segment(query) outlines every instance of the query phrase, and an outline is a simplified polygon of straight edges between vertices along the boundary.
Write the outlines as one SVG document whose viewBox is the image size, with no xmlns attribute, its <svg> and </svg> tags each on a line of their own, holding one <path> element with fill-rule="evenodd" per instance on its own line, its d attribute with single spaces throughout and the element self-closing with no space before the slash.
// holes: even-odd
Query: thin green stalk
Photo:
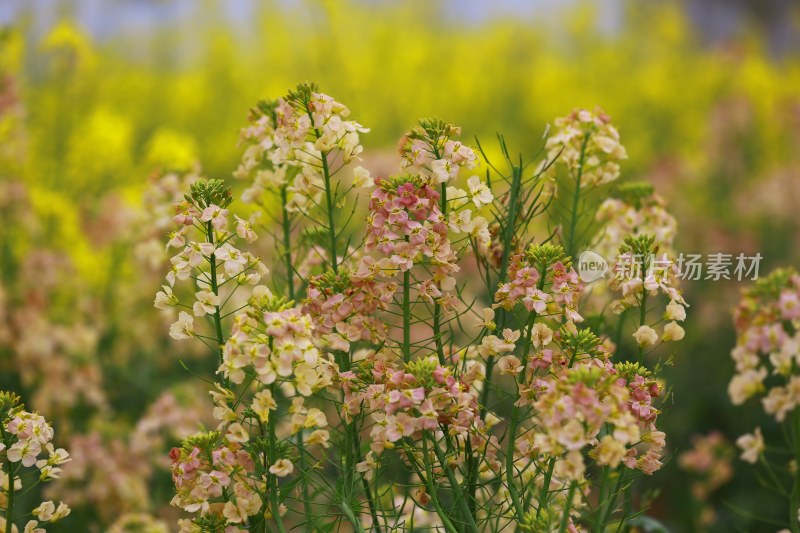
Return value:
<svg viewBox="0 0 800 533">
<path fill-rule="evenodd" d="M 403 275 L 403 354 L 404 362 L 408 363 L 411 358 L 411 351 L 410 347 L 411 343 L 410 336 L 411 323 L 410 300 L 410 270 L 406 270 Z M 405 240 L 409 240 L 407 236 Z"/>
<path fill-rule="evenodd" d="M 372 497 L 372 493 L 368 482 L 362 473 L 361 477 L 362 483 L 365 493 L 365 495 L 373 522 L 373 530 L 380 532 L 381 530 L 376 508 L 375 503 Z M 361 447 L 358 432 L 353 427 L 353 442 L 355 455 L 353 463 L 358 462 L 361 458 Z"/>
<path fill-rule="evenodd" d="M 273 518 L 278 528 L 278 532 L 286 533 L 280 515 L 280 507 L 278 489 L 277 476 L 269 475 L 270 492 L 270 496 Z M 275 421 L 276 416 L 270 416 L 268 423 L 268 435 L 269 455 L 272 463 L 276 462 L 277 449 L 276 444 Z M 275 383 L 270 385 L 271 392 L 275 398 L 276 390 Z M 266 528 L 266 520 L 265 525 Z"/>
<path fill-rule="evenodd" d="M 607 499 L 608 481 L 608 476 L 609 468 L 607 465 L 602 467 L 602 471 L 600 484 L 598 492 L 598 507 L 596 512 L 595 517 L 598 518 L 601 511 L 603 502 Z"/>
<path fill-rule="evenodd" d="M 454 526 L 447 513 L 442 507 L 439 501 L 438 496 L 437 488 L 433 483 L 433 475 L 428 454 L 428 450 L 426 432 L 423 432 L 423 462 L 426 472 L 425 481 L 433 503 L 447 531 L 451 533 L 460 533 L 458 529 Z"/>
<path fill-rule="evenodd" d="M 477 526 L 471 512 L 461 486 L 452 471 L 447 464 L 446 459 L 437 446 L 435 441 L 432 442 L 434 452 L 447 477 L 455 496 L 457 502 L 465 519 L 470 531 L 478 532 Z M 422 439 L 425 439 L 424 434 Z"/>
<path fill-rule="evenodd" d="M 643 286 L 646 278 L 646 272 L 648 268 L 648 260 L 645 259 L 642 266 L 641 278 L 642 282 L 642 296 L 640 306 L 639 327 L 643 326 L 645 325 L 647 309 L 647 300 L 650 292 Z M 637 359 L 640 364 L 642 361 L 644 350 L 643 346 L 639 345 L 637 353 Z"/>
<path fill-rule="evenodd" d="M 538 313 L 532 312 L 528 319 L 525 330 L 525 340 L 522 353 L 522 362 L 523 368 L 516 380 L 517 392 L 512 410 L 506 450 L 506 480 L 511 498 L 517 514 L 517 519 L 522 519 L 525 513 L 524 507 L 521 500 L 515 484 L 514 467 L 514 456 L 516 432 L 518 428 L 519 420 L 519 408 L 517 404 L 519 397 L 519 385 L 524 383 L 527 365 L 527 357 L 530 347 L 533 327 Z M 539 286 L 543 286 L 544 276 L 543 274 L 540 279 Z"/>
<path fill-rule="evenodd" d="M 284 243 L 284 256 L 286 271 L 288 296 L 290 300 L 295 300 L 294 277 L 291 258 L 291 222 L 287 206 L 288 201 L 287 194 L 287 186 L 285 185 L 280 188 L 281 196 L 283 237 Z M 312 508 L 308 484 L 306 477 L 305 446 L 302 431 L 297 433 L 296 440 L 299 451 L 298 468 L 303 474 L 301 481 L 301 488 L 303 496 L 303 505 L 305 517 L 306 531 L 311 531 L 311 527 L 313 519 Z"/>
<path fill-rule="evenodd" d="M 800 533 L 800 524 L 798 521 L 798 506 L 800 506 L 800 472 L 795 472 L 792 483 L 792 489 L 790 499 L 790 505 L 789 514 L 790 526 L 792 533 Z M 794 428 L 794 436 L 793 449 L 796 463 L 800 465 L 800 409 L 796 408 L 792 415 L 792 421 Z"/>
<path fill-rule="evenodd" d="M 575 481 L 571 482 L 568 492 L 566 503 L 563 512 L 562 520 L 560 528 L 558 533 L 566 533 L 568 527 L 570 514 L 571 509 L 576 488 L 577 485 Z"/>
<path fill-rule="evenodd" d="M 555 458 L 551 458 L 549 461 L 548 469 L 545 476 L 539 498 L 537 508 L 537 518 L 540 516 L 542 508 L 546 505 L 547 501 L 549 498 L 549 489 L 552 478 L 554 472 L 555 464 Z"/>
<path fill-rule="evenodd" d="M 465 438 L 465 450 L 467 457 L 467 493 L 469 497 L 469 501 L 468 502 L 471 516 L 472 515 L 474 519 L 477 515 L 477 511 L 476 507 L 477 503 L 476 497 L 477 487 L 478 461 L 474 455 L 469 437 Z"/>
<path fill-rule="evenodd" d="M 591 133 L 586 133 L 582 143 L 580 156 L 578 164 L 578 170 L 576 178 L 576 186 L 573 201 L 573 206 L 571 214 L 569 237 L 567 241 L 566 252 L 568 256 L 575 257 L 575 236 L 577 231 L 578 217 L 578 213 L 582 176 L 585 159 L 585 150 Z"/>
<path fill-rule="evenodd" d="M 604 504 L 601 512 L 595 525 L 595 529 L 596 533 L 603 533 L 607 520 L 613 513 L 615 509 L 616 501 L 624 483 L 625 473 L 624 467 L 619 470 L 619 477 L 615 486 L 608 500 Z"/>
<path fill-rule="evenodd" d="M 6 453 L 6 463 L 8 471 L 8 477 L 9 489 L 7 494 L 6 517 L 6 524 L 5 533 L 12 533 L 13 523 L 13 518 L 14 496 L 15 492 L 14 487 L 14 481 L 15 473 L 13 464 Z"/>
<path fill-rule="evenodd" d="M 328 214 L 328 225 L 331 257 L 330 258 L 332 268 L 335 273 L 338 273 L 338 262 L 336 236 L 333 195 L 332 197 L 330 172 L 327 160 L 327 154 L 323 152 L 321 155 L 324 181 L 325 185 L 326 202 Z M 318 138 L 319 132 L 315 130 Z"/>
<path fill-rule="evenodd" d="M 518 426 L 519 407 L 516 405 L 519 398 L 519 386 L 523 384 L 525 380 L 528 362 L 528 357 L 532 342 L 533 327 L 539 313 L 535 311 L 530 313 L 524 329 L 525 333 L 524 341 L 521 354 L 521 360 L 523 368 L 516 379 L 517 393 L 511 415 L 511 421 L 508 436 L 508 440 L 506 452 L 506 477 L 509 491 L 519 519 L 524 516 L 526 506 L 521 500 L 514 482 L 514 463 L 513 456 L 515 448 L 515 439 Z M 546 279 L 546 273 L 547 267 L 545 266 L 540 269 L 540 277 L 536 287 L 540 290 L 543 290 Z"/>
<path fill-rule="evenodd" d="M 511 245 L 516 224 L 517 210 L 517 204 L 521 188 L 522 174 L 522 168 L 512 167 L 512 181 L 509 193 L 509 200 L 508 215 L 503 235 L 503 252 L 500 270 L 495 287 L 490 296 L 494 297 L 496 291 L 500 284 L 504 283 L 507 277 L 511 253 Z M 488 356 L 486 362 L 484 385 L 481 395 L 479 412 L 481 420 L 485 419 L 493 371 L 495 360 L 493 356 Z M 503 310 L 499 309 L 497 328 L 502 328 L 505 315 Z"/>
<path fill-rule="evenodd" d="M 286 270 L 288 294 L 290 300 L 294 300 L 295 296 L 294 289 L 294 274 L 291 257 L 291 221 L 286 207 L 288 203 L 286 185 L 281 187 L 282 212 L 283 216 L 282 220 L 284 244 L 284 258 Z"/>
<path fill-rule="evenodd" d="M 437 300 L 434 304 L 433 329 L 433 334 L 438 358 L 440 365 L 445 365 L 443 343 L 441 332 L 441 306 Z M 446 183 L 441 183 L 440 202 L 440 209 L 446 221 L 447 218 L 447 194 Z"/>
<path fill-rule="evenodd" d="M 213 317 L 216 337 L 218 344 L 218 351 L 220 366 L 223 362 L 223 346 L 225 342 L 222 330 L 222 322 L 220 306 L 216 305 Z M 212 292 L 219 297 L 219 287 L 217 279 L 217 272 L 216 257 L 213 252 L 210 258 L 210 283 Z M 206 223 L 206 230 L 207 242 L 214 245 L 214 228 L 210 221 Z"/>
</svg>

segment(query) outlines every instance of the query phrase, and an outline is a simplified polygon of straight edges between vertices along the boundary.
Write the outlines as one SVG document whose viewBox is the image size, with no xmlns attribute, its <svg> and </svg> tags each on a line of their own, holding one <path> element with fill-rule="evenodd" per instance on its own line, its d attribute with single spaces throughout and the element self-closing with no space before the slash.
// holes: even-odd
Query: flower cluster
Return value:
<svg viewBox="0 0 800 533">
<path fill-rule="evenodd" d="M 757 281 L 755 286 L 744 291 L 743 298 L 736 310 L 735 319 L 737 334 L 737 343 L 731 354 L 736 364 L 736 373 L 731 380 L 728 391 L 734 405 L 741 405 L 750 397 L 764 395 L 761 400 L 765 412 L 775 417 L 779 423 L 800 404 L 800 376 L 796 371 L 800 360 L 800 276 L 792 269 L 783 269 Z M 774 376 L 771 380 L 772 385 L 767 389 L 764 383 L 768 376 Z"/>
<path fill-rule="evenodd" d="M 577 310 L 582 290 L 582 286 L 575 271 L 571 266 L 571 262 L 560 246 L 547 244 L 545 245 L 532 245 L 523 253 L 512 256 L 509 268 L 509 282 L 501 284 L 495 295 L 496 306 L 510 310 L 520 303 L 530 312 L 535 312 L 538 316 L 555 318 L 562 316 L 576 323 L 583 320 Z"/>
<path fill-rule="evenodd" d="M 422 119 L 419 124 L 404 136 L 400 142 L 401 166 L 407 174 L 420 177 L 423 183 L 434 189 L 438 189 L 440 196 L 439 212 L 444 216 L 450 230 L 455 234 L 464 234 L 474 241 L 478 249 L 485 250 L 489 244 L 490 238 L 487 220 L 478 214 L 483 207 L 492 203 L 494 198 L 490 188 L 478 175 L 472 175 L 466 181 L 466 187 L 456 185 L 461 169 L 472 170 L 477 166 L 477 156 L 474 150 L 455 138 L 461 134 L 461 128 L 437 119 Z"/>
<path fill-rule="evenodd" d="M 372 428 L 370 436 L 372 450 L 377 453 L 395 447 L 399 441 L 406 439 L 410 442 L 420 441 L 422 432 L 446 430 L 449 436 L 467 438 L 474 432 L 479 432 L 478 405 L 473 383 L 480 377 L 478 366 L 471 366 L 471 371 L 455 375 L 452 368 L 441 366 L 435 356 L 417 359 L 411 363 L 401 364 L 398 354 L 384 351 L 363 360 L 357 371 L 344 372 L 339 376 L 345 387 L 345 408 L 348 415 L 353 416 L 362 410 L 370 414 L 375 423 Z"/>
<path fill-rule="evenodd" d="M 228 206 L 231 201 L 230 191 L 218 180 L 197 182 L 191 186 L 191 194 L 187 194 L 184 201 L 175 205 L 176 213 L 174 220 L 182 227 L 170 236 L 168 246 L 182 250 L 170 259 L 171 268 L 166 277 L 167 283 L 156 295 L 154 306 L 159 309 L 180 306 L 190 309 L 192 313 L 181 311 L 170 329 L 170 336 L 177 340 L 195 337 L 194 318 L 210 315 L 218 322 L 222 305 L 231 298 L 222 294 L 223 286 L 229 296 L 241 285 L 256 285 L 268 271 L 261 261 L 248 252 L 240 250 L 233 246 L 237 237 L 251 243 L 256 237 L 252 222 L 236 217 L 235 233 L 228 230 Z M 192 306 L 181 304 L 173 289 L 177 280 L 187 280 L 191 278 L 196 280 L 196 289 Z M 194 228 L 200 228 L 202 240 L 192 241 L 190 231 Z"/>
<path fill-rule="evenodd" d="M 627 153 L 619 138 L 619 133 L 610 121 L 610 117 L 598 108 L 593 112 L 583 109 L 577 109 L 565 117 L 555 119 L 555 133 L 548 138 L 546 144 L 549 161 L 556 160 L 556 164 L 551 166 L 549 172 L 554 173 L 558 167 L 564 167 L 570 174 L 579 178 L 579 187 L 588 187 L 602 185 L 616 180 L 620 174 L 619 162 L 627 158 Z"/>
<path fill-rule="evenodd" d="M 758 279 L 754 285 L 743 290 L 741 301 L 733 313 L 737 336 L 736 345 L 730 352 L 737 369 L 728 386 L 728 393 L 733 405 L 742 405 L 750 398 L 759 397 L 764 412 L 780 424 L 786 448 L 772 445 L 768 447 L 760 427 L 756 427 L 752 433 L 741 435 L 735 443 L 741 450 L 740 460 L 762 466 L 769 474 L 764 482 L 766 487 L 778 493 L 786 494 L 790 501 L 789 513 L 791 530 L 796 529 L 800 518 L 797 514 L 798 476 L 797 465 L 800 460 L 800 436 L 796 430 L 800 413 L 800 376 L 797 371 L 800 366 L 800 275 L 793 268 L 784 268 Z M 789 472 L 789 488 L 782 477 L 774 474 L 776 470 Z M 788 452 L 790 459 L 788 466 L 783 455 Z"/>
<path fill-rule="evenodd" d="M 295 468 L 289 453 L 290 438 L 303 432 L 306 445 L 330 446 L 326 415 L 319 409 L 305 406 L 304 398 L 330 386 L 334 372 L 332 365 L 321 356 L 315 345 L 311 318 L 284 299 L 276 297 L 264 286 L 256 286 L 245 309 L 235 316 L 231 334 L 222 349 L 222 362 L 217 372 L 229 386 L 218 384 L 211 394 L 215 406 L 214 416 L 219 422 L 216 432 L 190 436 L 180 448 L 172 451 L 172 468 L 177 494 L 172 504 L 198 516 L 184 524 L 184 529 L 216 527 L 258 523 L 268 511 L 275 517 L 283 515 L 286 506 L 278 502 L 278 479 L 291 475 Z M 277 415 L 272 414 L 284 399 L 291 399 L 289 428 L 276 428 Z M 244 386 L 240 393 L 233 392 L 237 386 Z"/>
<path fill-rule="evenodd" d="M 309 277 L 304 310 L 313 320 L 316 334 L 331 350 L 349 351 L 352 343 L 363 341 L 378 344 L 386 338 L 388 327 L 377 312 L 387 310 L 397 290 L 397 283 L 393 281 L 383 281 L 371 260 L 367 259 L 359 262 L 359 270 L 354 273 L 343 267 L 336 273 L 330 271 Z"/>
<path fill-rule="evenodd" d="M 5 510 L 5 516 L 1 517 L 4 526 L 9 523 L 13 525 L 16 511 L 17 515 L 27 516 L 14 507 L 14 494 L 22 490 L 22 468 L 33 468 L 38 472 L 37 481 L 46 482 L 59 478 L 62 471 L 61 466 L 70 460 L 69 454 L 62 448 L 56 449 L 52 443 L 54 433 L 52 428 L 41 415 L 26 411 L 20 402 L 20 398 L 12 393 L 0 392 L 0 461 L 3 465 L 0 471 L 0 506 Z M 57 505 L 50 501 L 44 501 L 29 513 L 35 518 L 26 522 L 25 533 L 43 533 L 44 529 L 39 526 L 47 522 L 57 522 L 70 514 L 70 508 L 63 502 Z"/>
<path fill-rule="evenodd" d="M 498 439 L 487 431 L 497 420 L 484 422 L 481 417 L 478 399 L 484 367 L 471 360 L 451 359 L 454 366 L 440 364 L 436 354 L 418 358 L 404 364 L 399 352 L 385 349 L 378 352 L 359 353 L 350 371 L 340 373 L 339 379 L 344 389 L 343 414 L 348 421 L 366 416 L 370 426 L 369 439 L 370 450 L 356 468 L 366 481 L 375 480 L 382 463 L 391 460 L 390 452 L 397 452 L 412 474 L 410 491 L 422 502 L 431 502 L 439 486 L 449 486 L 453 491 L 461 490 L 450 470 L 466 475 L 469 467 L 476 468 L 484 480 L 491 480 L 502 470 L 498 455 Z M 408 511 L 401 501 L 397 511 L 406 523 L 441 525 L 443 512 L 432 516 L 422 508 Z M 488 490 L 476 495 L 482 501 L 489 501 L 494 493 Z"/>
<path fill-rule="evenodd" d="M 419 177 L 412 175 L 403 175 L 385 179 L 376 179 L 377 188 L 373 194 L 369 205 L 368 231 L 365 246 L 366 251 L 378 250 L 385 257 L 375 262 L 374 268 L 379 268 L 393 277 L 399 273 L 407 272 L 416 264 L 422 264 L 426 259 L 431 265 L 432 282 L 420 287 L 420 294 L 423 299 L 430 300 L 442 298 L 438 287 L 448 290 L 453 288 L 455 281 L 452 275 L 459 270 L 456 255 L 447 236 L 447 226 L 438 204 L 439 193 Z M 370 268 L 374 260 L 364 258 L 366 268 Z M 444 307 L 452 307 L 452 301 L 443 300 Z"/>
<path fill-rule="evenodd" d="M 659 247 L 655 242 L 654 236 L 649 234 L 627 235 L 623 240 L 614 270 L 615 274 L 607 286 L 614 292 L 621 293 L 621 298 L 611 302 L 611 308 L 618 314 L 632 308 L 638 308 L 641 314 L 638 327 L 633 336 L 641 351 L 654 347 L 660 342 L 679 341 L 684 337 L 685 332 L 678 322 L 685 320 L 687 303 L 678 287 L 678 268 L 672 259 L 665 253 L 659 254 Z M 661 294 L 669 300 L 660 319 L 667 321 L 660 337 L 653 325 L 646 320 L 648 305 L 652 307 L 653 298 Z"/>
<path fill-rule="evenodd" d="M 249 373 L 264 385 L 270 385 L 278 381 L 305 396 L 330 384 L 330 377 L 323 360 L 313 342 L 311 318 L 277 298 L 265 286 L 258 286 L 254 290 L 247 309 L 235 317 L 231 335 L 223 347 L 223 359 L 218 371 L 224 378 L 234 384 L 242 384 Z M 268 421 L 266 416 L 262 421 Z"/>
<path fill-rule="evenodd" d="M 535 413 L 531 423 L 535 430 L 528 436 L 518 440 L 517 451 L 523 456 L 538 460 L 542 456 L 556 459 L 555 470 L 559 479 L 577 481 L 585 474 L 584 452 L 594 459 L 597 465 L 615 468 L 621 464 L 650 475 L 661 467 L 660 457 L 665 435 L 655 429 L 656 410 L 651 403 L 651 398 L 658 395 L 658 386 L 654 381 L 644 379 L 645 371 L 637 366 L 632 372 L 640 372 L 631 378 L 631 368 L 623 366 L 615 368 L 599 359 L 593 358 L 565 369 L 556 376 L 537 378 L 532 381 L 521 402 L 530 403 Z"/>
<path fill-rule="evenodd" d="M 262 501 L 252 476 L 256 466 L 249 453 L 243 450 L 237 438 L 232 441 L 217 431 L 193 436 L 180 448 L 175 448 L 169 453 L 172 460 L 172 476 L 177 492 L 171 503 L 189 512 L 198 514 L 195 524 L 206 530 L 219 530 L 229 524 L 240 524 L 246 522 L 250 516 L 258 514 L 262 507 Z"/>
<path fill-rule="evenodd" d="M 243 192 L 243 200 L 261 204 L 264 191 L 278 192 L 285 190 L 288 210 L 308 213 L 319 203 L 333 162 L 328 155 L 335 151 L 341 154 L 342 164 L 356 160 L 363 149 L 360 143 L 360 134 L 370 131 L 356 122 L 348 119 L 350 113 L 348 108 L 327 95 L 319 92 L 315 85 L 300 84 L 297 89 L 283 98 L 273 101 L 261 101 L 249 114 L 250 125 L 241 131 L 240 140 L 246 148 L 239 166 L 234 173 L 235 178 L 250 180 L 250 186 Z M 364 175 L 360 166 L 355 173 L 357 177 Z M 366 185 L 370 179 L 362 179 Z"/>
<path fill-rule="evenodd" d="M 666 201 L 654 191 L 653 186 L 646 182 L 626 182 L 615 188 L 614 196 L 603 201 L 596 214 L 596 220 L 603 224 L 602 237 L 591 249 L 605 258 L 613 258 L 624 243 L 625 236 L 654 235 L 654 241 L 659 247 L 660 252 L 671 254 L 674 239 L 677 232 L 677 221 L 666 209 Z"/>
<path fill-rule="evenodd" d="M 679 464 L 682 469 L 702 477 L 701 482 L 692 484 L 692 494 L 699 500 L 703 500 L 712 492 L 731 479 L 733 475 L 731 460 L 733 453 L 732 446 L 721 433 L 714 431 L 706 435 L 695 435 L 692 439 L 692 448 L 682 453 L 678 459 Z"/>
</svg>

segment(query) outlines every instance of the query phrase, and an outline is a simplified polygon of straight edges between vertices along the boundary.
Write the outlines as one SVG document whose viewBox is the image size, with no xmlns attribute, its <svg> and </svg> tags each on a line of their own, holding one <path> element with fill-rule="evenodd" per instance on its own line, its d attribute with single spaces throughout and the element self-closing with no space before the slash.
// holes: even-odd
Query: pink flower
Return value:
<svg viewBox="0 0 800 533">
<path fill-rule="evenodd" d="M 269 468 L 269 472 L 279 477 L 285 477 L 292 473 L 294 469 L 292 462 L 287 459 L 279 459 Z"/>
<path fill-rule="evenodd" d="M 219 230 L 224 228 L 227 223 L 228 210 L 213 204 L 211 204 L 203 210 L 199 218 L 204 222 L 210 222 L 214 228 Z"/>
</svg>

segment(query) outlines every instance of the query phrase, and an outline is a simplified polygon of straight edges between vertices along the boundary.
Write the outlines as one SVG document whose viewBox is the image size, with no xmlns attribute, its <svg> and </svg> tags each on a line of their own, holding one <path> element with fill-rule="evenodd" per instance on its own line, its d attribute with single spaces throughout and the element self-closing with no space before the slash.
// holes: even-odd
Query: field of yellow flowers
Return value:
<svg viewBox="0 0 800 533">
<path fill-rule="evenodd" d="M 205 2 L 186 24 L 99 40 L 67 16 L 40 31 L 34 9 L 0 31 L 0 392 L 0 498 L 0 526 L 26 532 L 51 532 L 286 531 L 799 531 L 800 351 L 797 274 L 780 268 L 800 265 L 800 54 L 769 54 L 762 34 L 746 28 L 725 44 L 706 45 L 680 5 L 628 2 L 619 29 L 598 27 L 601 3 L 578 3 L 541 22 L 504 16 L 455 23 L 444 2 L 376 3 L 303 0 L 265 3 L 254 11 L 246 33 L 223 21 L 224 3 Z M 589 248 L 610 256 L 746 255 L 761 256 L 759 283 L 721 275 L 677 282 L 672 273 L 596 289 L 578 271 L 579 253 Z M 559 420 L 564 396 L 584 426 L 572 432 Z M 585 387 L 595 402 L 580 410 Z M 267 371 L 257 357 L 275 359 Z"/>
</svg>

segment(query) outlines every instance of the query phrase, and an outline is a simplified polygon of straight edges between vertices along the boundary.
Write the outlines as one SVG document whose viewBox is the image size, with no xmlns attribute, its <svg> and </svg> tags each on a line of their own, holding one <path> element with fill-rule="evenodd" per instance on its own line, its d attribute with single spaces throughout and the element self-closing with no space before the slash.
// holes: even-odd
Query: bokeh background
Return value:
<svg viewBox="0 0 800 533">
<path fill-rule="evenodd" d="M 122 531 L 119 521 L 174 524 L 164 452 L 205 418 L 204 386 L 178 362 L 197 372 L 211 364 L 207 353 L 170 343 L 165 322 L 150 307 L 164 271 L 157 205 L 166 193 L 152 190 L 153 173 L 202 165 L 204 175 L 229 179 L 238 162 L 237 136 L 249 109 L 259 98 L 279 96 L 300 81 L 313 81 L 350 107 L 355 118 L 373 130 L 363 138 L 367 168 L 390 168 L 397 139 L 420 117 L 436 115 L 463 126 L 465 137 L 491 138 L 500 130 L 517 150 L 533 153 L 547 123 L 577 107 L 603 107 L 619 128 L 630 157 L 622 178 L 651 180 L 680 223 L 676 249 L 689 253 L 762 253 L 761 271 L 800 262 L 800 5 L 790 0 L 581 1 L 383 0 L 0 0 L 0 388 L 21 392 L 31 406 L 55 421 L 57 433 L 76 458 L 63 479 L 46 493 L 75 505 L 71 522 L 56 531 Z M 776 531 L 776 527 L 753 517 L 782 518 L 784 501 L 763 489 L 751 468 L 738 460 L 730 442 L 760 422 L 768 436 L 778 431 L 760 418 L 757 404 L 733 409 L 725 391 L 734 367 L 728 353 L 734 342 L 731 311 L 745 282 L 692 282 L 684 287 L 691 306 L 686 339 L 679 344 L 666 377 L 672 385 L 673 405 L 662 421 L 669 438 L 672 460 L 650 483 L 661 490 L 651 512 L 673 531 Z"/>
</svg>

